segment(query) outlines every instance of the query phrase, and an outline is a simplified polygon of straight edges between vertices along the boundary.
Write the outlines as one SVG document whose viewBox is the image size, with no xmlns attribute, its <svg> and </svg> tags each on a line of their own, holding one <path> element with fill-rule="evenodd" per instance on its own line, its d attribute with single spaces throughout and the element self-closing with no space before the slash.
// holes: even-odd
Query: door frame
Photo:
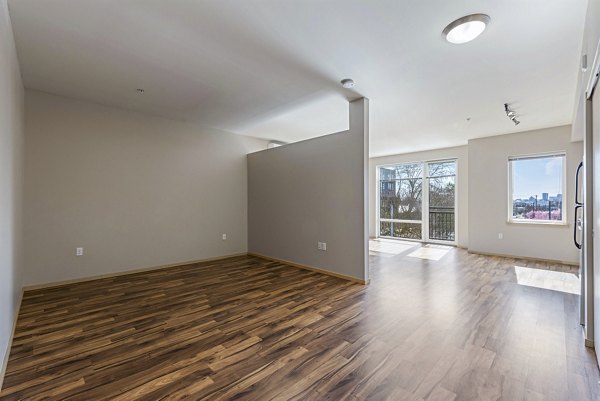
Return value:
<svg viewBox="0 0 600 401">
<path fill-rule="evenodd" d="M 584 308 L 585 320 L 584 333 L 586 346 L 593 347 L 600 342 L 600 322 L 597 315 L 600 311 L 600 295 L 595 289 L 600 277 L 600 250 L 595 245 L 597 239 L 593 235 L 596 217 L 600 212 L 593 207 L 595 200 L 594 193 L 596 189 L 594 184 L 599 178 L 594 173 L 600 163 L 600 160 L 595 160 L 595 149 L 597 145 L 594 142 L 594 106 L 593 97 L 599 96 L 596 89 L 600 75 L 600 41 L 598 41 L 589 79 L 586 86 L 584 105 L 584 121 L 585 125 L 584 140 L 584 165 L 585 187 L 584 210 L 585 216 L 584 223 L 585 235 L 583 243 L 585 247 L 592 248 L 590 253 L 584 252 L 583 256 L 587 263 L 583 263 L 581 275 L 585 275 L 585 297 L 582 293 L 581 301 L 585 303 Z M 597 361 L 600 366 L 600 352 L 596 352 Z M 600 120 L 600 116 L 595 116 L 596 120 Z M 586 260 L 587 257 L 591 258 L 592 262 Z M 588 209 L 591 202 L 592 210 Z M 590 159 L 592 165 L 588 166 Z M 592 186 L 588 188 L 591 180 Z M 591 225 L 591 231 L 587 226 Z M 597 103 L 600 99 L 596 99 Z"/>
</svg>

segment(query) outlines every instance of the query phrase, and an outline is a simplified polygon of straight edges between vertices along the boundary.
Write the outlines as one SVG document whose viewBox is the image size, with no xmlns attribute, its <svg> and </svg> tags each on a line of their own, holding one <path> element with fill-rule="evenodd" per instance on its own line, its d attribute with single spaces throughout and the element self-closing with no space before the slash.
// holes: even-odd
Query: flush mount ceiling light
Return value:
<svg viewBox="0 0 600 401">
<path fill-rule="evenodd" d="M 479 36 L 485 29 L 490 20 L 490 16 L 483 14 L 473 14 L 458 19 L 449 24 L 443 31 L 443 35 L 448 42 L 455 44 L 462 44 L 473 40 Z"/>
<path fill-rule="evenodd" d="M 343 87 L 349 89 L 349 88 L 353 88 L 355 86 L 355 82 L 351 79 L 347 78 L 342 80 L 341 83 Z"/>
</svg>

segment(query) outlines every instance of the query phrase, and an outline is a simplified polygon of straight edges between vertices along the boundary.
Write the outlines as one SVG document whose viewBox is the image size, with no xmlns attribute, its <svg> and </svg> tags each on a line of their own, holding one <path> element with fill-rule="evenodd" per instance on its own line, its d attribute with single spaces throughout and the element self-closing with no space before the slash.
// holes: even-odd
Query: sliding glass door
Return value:
<svg viewBox="0 0 600 401">
<path fill-rule="evenodd" d="M 455 184 L 456 180 L 456 161 L 445 161 L 443 162 L 432 162 L 428 163 L 428 191 L 429 195 L 428 212 L 428 236 L 429 240 L 455 242 L 455 208 L 456 188 Z"/>
<path fill-rule="evenodd" d="M 378 171 L 379 177 L 378 200 L 378 222 L 379 236 L 433 242 L 453 243 L 456 236 L 455 232 L 456 164 L 455 160 L 445 161 L 410 163 L 379 167 Z"/>
</svg>

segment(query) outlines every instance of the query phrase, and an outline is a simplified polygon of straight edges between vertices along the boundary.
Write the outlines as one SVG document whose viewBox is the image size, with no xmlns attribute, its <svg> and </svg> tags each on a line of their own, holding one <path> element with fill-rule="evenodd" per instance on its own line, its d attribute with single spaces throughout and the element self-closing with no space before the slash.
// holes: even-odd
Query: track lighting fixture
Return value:
<svg viewBox="0 0 600 401">
<path fill-rule="evenodd" d="M 504 105 L 505 112 L 508 118 L 516 125 L 520 124 L 520 121 L 516 119 L 516 114 L 514 110 L 510 109 L 508 104 L 506 102 Z"/>
</svg>

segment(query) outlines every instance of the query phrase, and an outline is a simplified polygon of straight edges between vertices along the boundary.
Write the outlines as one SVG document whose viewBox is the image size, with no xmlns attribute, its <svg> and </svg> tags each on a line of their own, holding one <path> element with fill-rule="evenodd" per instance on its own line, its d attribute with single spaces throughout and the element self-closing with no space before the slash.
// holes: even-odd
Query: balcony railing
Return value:
<svg viewBox="0 0 600 401">
<path fill-rule="evenodd" d="M 449 208 L 438 207 L 434 208 L 430 208 L 429 215 L 429 238 L 434 240 L 451 241 L 455 241 L 455 215 L 454 208 Z"/>
</svg>

